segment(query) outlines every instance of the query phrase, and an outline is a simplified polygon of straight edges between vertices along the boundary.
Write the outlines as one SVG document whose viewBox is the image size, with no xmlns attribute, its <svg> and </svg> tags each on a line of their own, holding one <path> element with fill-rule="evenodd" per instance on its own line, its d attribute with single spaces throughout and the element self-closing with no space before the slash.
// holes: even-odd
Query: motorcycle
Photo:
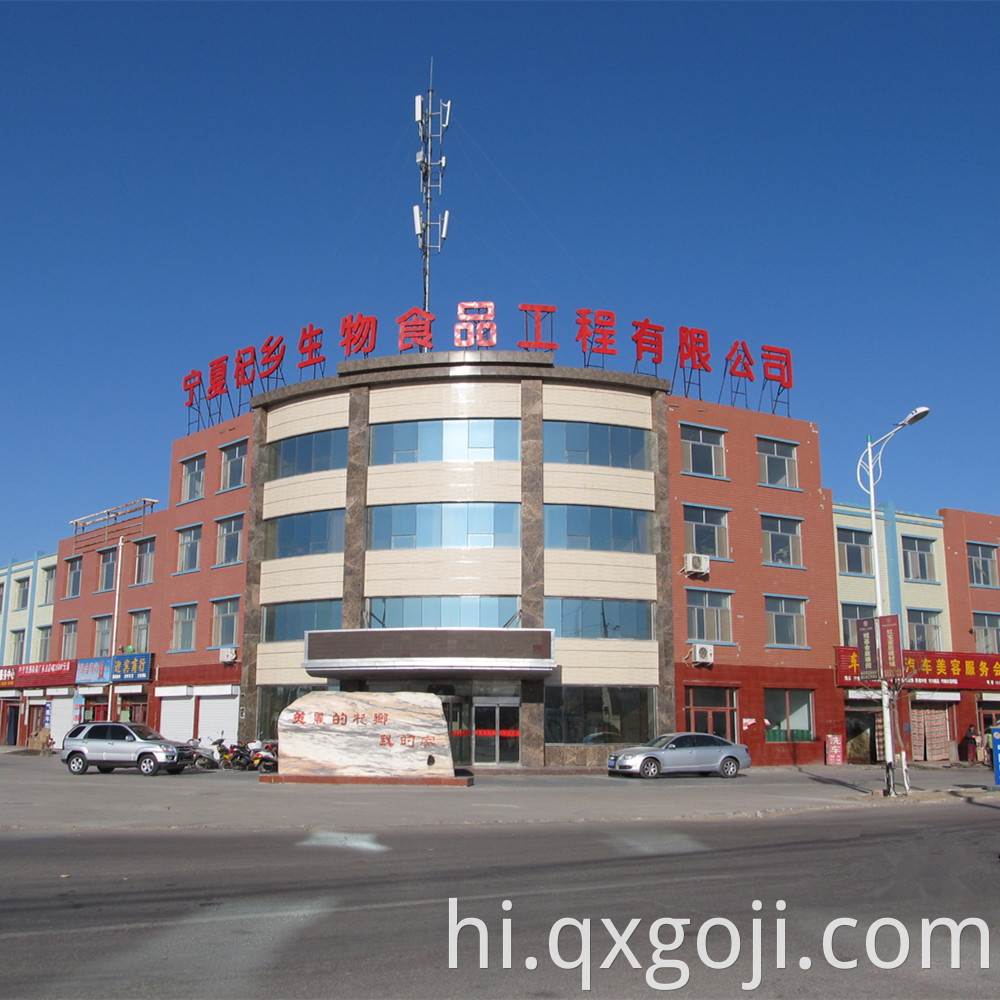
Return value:
<svg viewBox="0 0 1000 1000">
<path fill-rule="evenodd" d="M 277 745 L 272 743 L 265 744 L 260 740 L 255 740 L 247 744 L 247 748 L 253 755 L 249 769 L 256 770 L 262 773 L 274 773 L 278 772 Z"/>
<path fill-rule="evenodd" d="M 247 770 L 253 765 L 253 754 L 246 745 L 235 743 L 227 747 L 220 747 L 220 766 L 225 769 Z"/>
<path fill-rule="evenodd" d="M 194 752 L 194 767 L 199 770 L 219 769 L 222 765 L 222 752 L 225 738 L 221 737 L 211 742 L 211 750 L 201 747 L 199 738 L 195 738 L 189 741 Z"/>
</svg>

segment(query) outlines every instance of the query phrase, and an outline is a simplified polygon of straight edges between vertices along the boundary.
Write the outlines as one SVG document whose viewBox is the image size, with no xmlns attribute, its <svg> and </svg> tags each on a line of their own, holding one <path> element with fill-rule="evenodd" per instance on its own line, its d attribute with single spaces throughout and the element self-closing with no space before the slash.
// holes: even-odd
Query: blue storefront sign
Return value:
<svg viewBox="0 0 1000 1000">
<path fill-rule="evenodd" d="M 81 659 L 77 660 L 76 684 L 107 684 L 112 678 L 112 661 L 111 657 Z"/>
<path fill-rule="evenodd" d="M 112 668 L 111 681 L 115 683 L 131 681 L 144 681 L 149 679 L 150 673 L 152 654 L 148 653 L 131 653 L 112 657 Z"/>
</svg>

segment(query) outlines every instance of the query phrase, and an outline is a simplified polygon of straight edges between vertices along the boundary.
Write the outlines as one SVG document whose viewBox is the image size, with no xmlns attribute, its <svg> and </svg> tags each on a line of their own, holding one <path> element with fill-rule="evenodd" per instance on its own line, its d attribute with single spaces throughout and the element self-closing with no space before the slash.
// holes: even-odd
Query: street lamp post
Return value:
<svg viewBox="0 0 1000 1000">
<path fill-rule="evenodd" d="M 924 418 L 930 412 L 929 407 L 919 406 L 911 412 L 889 432 L 873 442 L 869 435 L 866 448 L 859 460 L 857 468 L 858 483 L 869 496 L 869 502 L 872 544 L 872 560 L 875 583 L 876 605 L 876 617 L 881 618 L 884 612 L 881 578 L 875 495 L 875 487 L 882 475 L 881 456 L 886 444 L 899 430 Z M 885 795 L 895 797 L 894 758 L 894 744 L 890 706 L 889 686 L 884 671 L 884 665 L 880 663 L 880 688 L 882 709 L 886 780 Z"/>
</svg>

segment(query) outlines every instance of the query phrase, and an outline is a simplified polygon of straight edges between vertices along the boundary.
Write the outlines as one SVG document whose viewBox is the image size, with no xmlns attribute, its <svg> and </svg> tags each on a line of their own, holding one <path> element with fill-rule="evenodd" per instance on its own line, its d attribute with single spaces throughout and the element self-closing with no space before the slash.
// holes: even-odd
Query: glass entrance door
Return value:
<svg viewBox="0 0 1000 1000">
<path fill-rule="evenodd" d="M 443 710 L 448 727 L 451 745 L 453 764 L 456 766 L 472 764 L 472 736 L 471 717 L 472 707 L 468 698 L 461 698 L 453 696 L 441 696 Z"/>
<path fill-rule="evenodd" d="M 474 703 L 473 708 L 474 734 L 473 745 L 475 764 L 519 764 L 520 723 L 520 705 L 515 698 L 508 703 Z"/>
</svg>

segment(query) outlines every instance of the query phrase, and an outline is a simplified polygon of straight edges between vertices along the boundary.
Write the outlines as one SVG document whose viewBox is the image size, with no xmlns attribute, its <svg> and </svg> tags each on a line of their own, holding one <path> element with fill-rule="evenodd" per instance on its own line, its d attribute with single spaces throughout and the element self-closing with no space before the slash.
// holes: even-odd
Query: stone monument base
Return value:
<svg viewBox="0 0 1000 1000">
<path fill-rule="evenodd" d="M 409 785 L 467 787 L 474 785 L 474 776 L 456 777 L 435 776 L 419 777 L 307 775 L 286 775 L 272 774 L 259 774 L 259 782 L 266 783 L 340 784 Z"/>
</svg>

